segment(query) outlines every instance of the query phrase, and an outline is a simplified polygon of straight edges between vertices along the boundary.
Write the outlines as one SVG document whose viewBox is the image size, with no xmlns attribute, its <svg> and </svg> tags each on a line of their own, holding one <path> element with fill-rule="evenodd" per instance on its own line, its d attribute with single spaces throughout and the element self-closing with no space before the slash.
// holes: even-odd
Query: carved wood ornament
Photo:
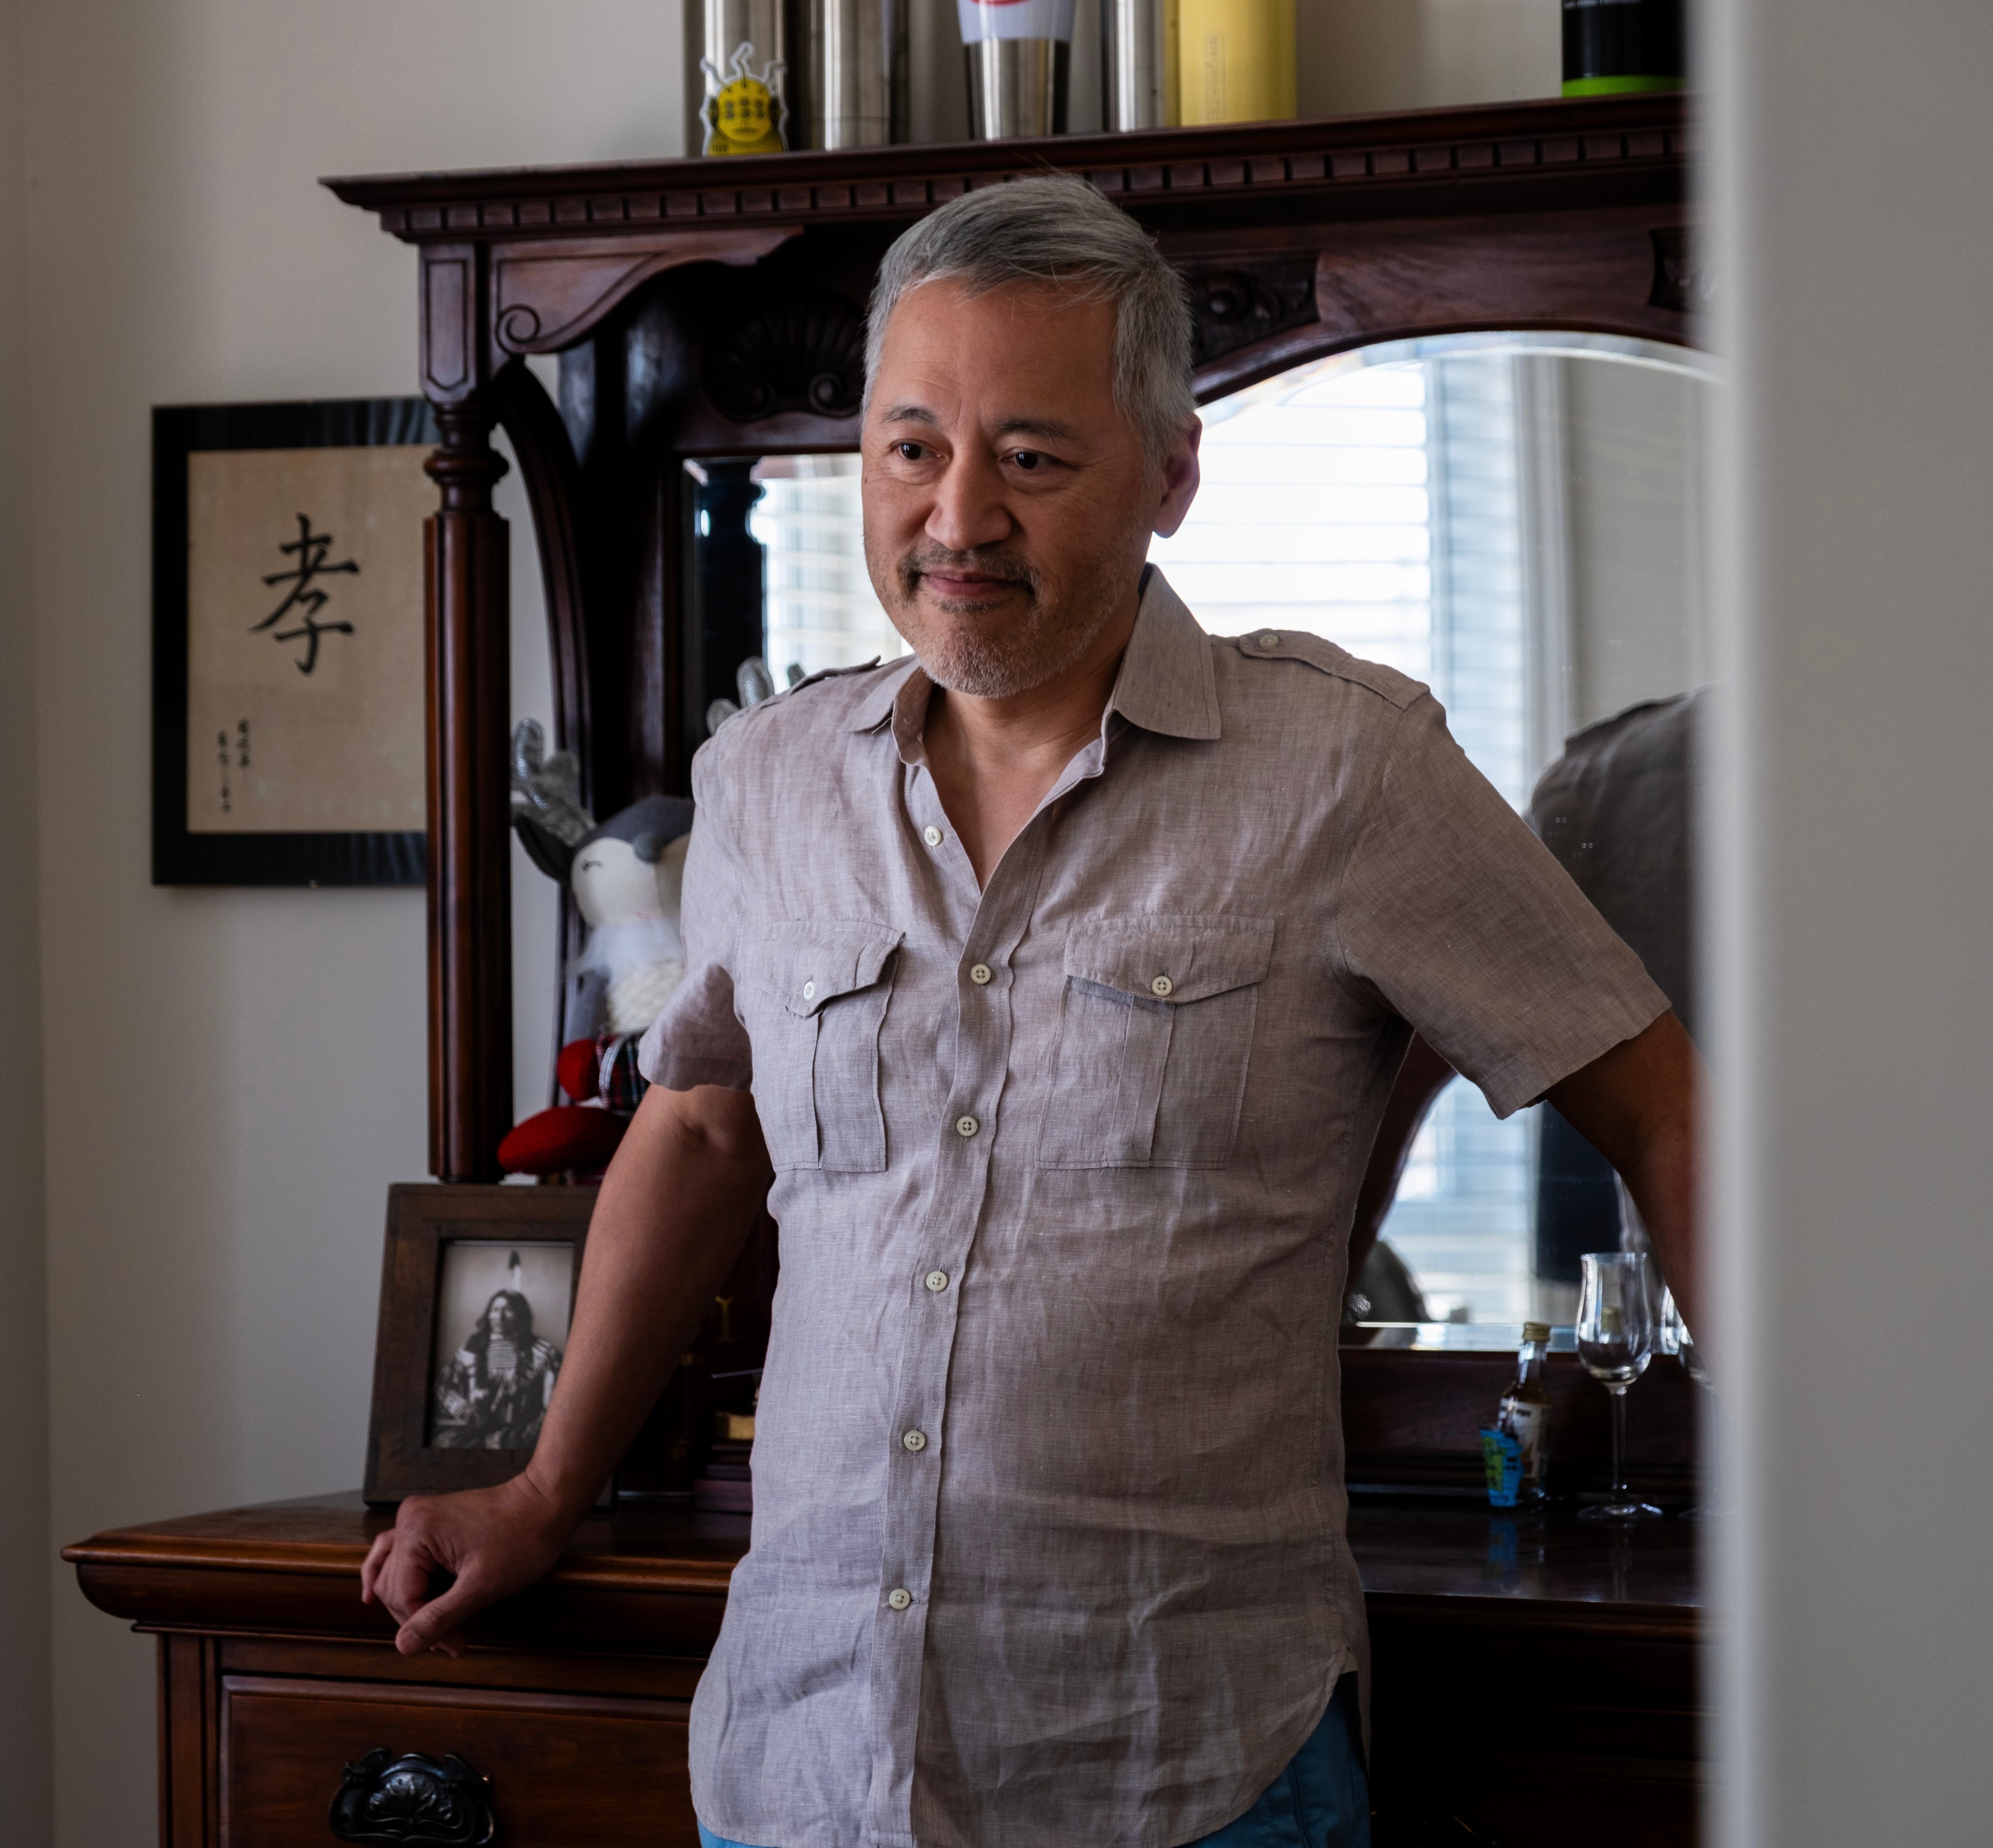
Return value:
<svg viewBox="0 0 1993 1848">
<path fill-rule="evenodd" d="M 353 1843 L 398 1845 L 398 1848 L 480 1848 L 494 1840 L 496 1829 L 489 1779 L 477 1774 L 460 1756 L 450 1753 L 439 1761 L 416 1752 L 397 1756 L 385 1747 L 375 1748 L 358 1763 L 345 1765 L 341 1787 L 332 1801 L 328 1821 L 331 1835 L 339 1841 Z"/>
<path fill-rule="evenodd" d="M 1216 397 L 1310 358 L 1386 340 L 1465 330 L 1571 328 L 1687 344 L 1711 283 L 1690 258 L 1686 201 L 1691 139 L 1682 98 L 1665 94 L 1046 140 L 326 181 L 420 252 L 421 378 L 444 429 L 432 469 L 443 495 L 429 539 L 431 1165 L 440 1179 L 494 1179 L 496 1145 L 511 1123 L 505 532 L 491 503 L 501 467 L 489 437 L 502 424 L 520 463 L 539 542 L 552 634 L 557 743 L 576 752 L 597 813 L 654 790 L 679 789 L 699 729 L 703 665 L 685 620 L 684 459 L 852 447 L 863 385 L 863 308 L 880 255 L 908 223 L 962 192 L 1034 170 L 1079 173 L 1150 228 L 1191 289 L 1199 397 Z M 521 363 L 525 354 L 562 355 L 559 409 Z"/>
</svg>

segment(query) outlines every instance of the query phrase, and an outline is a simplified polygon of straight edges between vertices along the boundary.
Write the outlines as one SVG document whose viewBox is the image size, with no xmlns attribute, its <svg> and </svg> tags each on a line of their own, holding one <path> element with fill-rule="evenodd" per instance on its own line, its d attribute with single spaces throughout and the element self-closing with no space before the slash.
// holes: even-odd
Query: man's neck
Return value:
<svg viewBox="0 0 1993 1848">
<path fill-rule="evenodd" d="M 1011 841 L 1024 828 L 1072 758 L 1098 734 L 1139 609 L 1139 591 L 1130 590 L 1124 607 L 1081 660 L 1052 680 L 1018 694 L 992 700 L 935 688 L 929 706 L 925 731 L 925 755 L 942 803 L 972 861 L 979 886 L 985 887 Z"/>
</svg>

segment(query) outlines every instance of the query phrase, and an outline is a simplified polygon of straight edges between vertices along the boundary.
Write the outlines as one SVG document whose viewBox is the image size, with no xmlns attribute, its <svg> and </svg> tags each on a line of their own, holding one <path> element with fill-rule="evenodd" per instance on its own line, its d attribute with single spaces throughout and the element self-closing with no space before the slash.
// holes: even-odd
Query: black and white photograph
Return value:
<svg viewBox="0 0 1993 1848">
<path fill-rule="evenodd" d="M 429 1412 L 428 1442 L 439 1449 L 530 1451 L 537 1442 L 562 1359 L 571 1306 L 574 1251 L 569 1244 L 456 1240 L 443 1246 L 436 1323 L 438 1357 Z"/>
<path fill-rule="evenodd" d="M 538 1443 L 564 1360 L 594 1189 L 397 1186 L 390 1189 L 364 1494 L 370 1503 L 503 1483 L 525 1466 Z"/>
</svg>

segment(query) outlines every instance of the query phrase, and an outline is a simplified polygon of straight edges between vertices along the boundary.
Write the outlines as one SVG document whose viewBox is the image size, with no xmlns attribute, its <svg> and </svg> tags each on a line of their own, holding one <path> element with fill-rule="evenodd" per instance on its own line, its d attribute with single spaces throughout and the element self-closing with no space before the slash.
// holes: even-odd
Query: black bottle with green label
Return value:
<svg viewBox="0 0 1993 1848">
<path fill-rule="evenodd" d="M 1563 94 L 1568 98 L 1683 88 L 1687 76 L 1685 27 L 1686 0 L 1563 0 Z"/>
</svg>

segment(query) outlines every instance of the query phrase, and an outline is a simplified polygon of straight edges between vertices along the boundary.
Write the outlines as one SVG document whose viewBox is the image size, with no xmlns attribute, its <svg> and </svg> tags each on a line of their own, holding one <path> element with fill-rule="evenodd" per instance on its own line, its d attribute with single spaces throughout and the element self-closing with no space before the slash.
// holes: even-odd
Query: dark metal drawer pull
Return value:
<svg viewBox="0 0 1993 1848">
<path fill-rule="evenodd" d="M 496 1831 L 490 1781 L 454 1753 L 438 1761 L 419 1753 L 396 1756 L 384 1747 L 374 1749 L 361 1762 L 344 1766 L 344 1781 L 331 1805 L 329 1819 L 332 1835 L 344 1843 L 393 1845 L 393 1848 L 475 1848 L 493 1841 Z"/>
</svg>

